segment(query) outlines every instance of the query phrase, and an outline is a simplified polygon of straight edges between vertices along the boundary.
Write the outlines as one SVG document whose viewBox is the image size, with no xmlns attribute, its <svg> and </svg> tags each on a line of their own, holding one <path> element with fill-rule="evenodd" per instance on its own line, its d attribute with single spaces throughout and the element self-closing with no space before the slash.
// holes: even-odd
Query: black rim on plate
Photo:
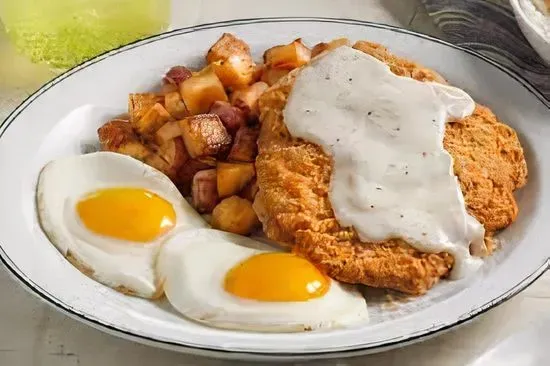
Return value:
<svg viewBox="0 0 550 366">
<path fill-rule="evenodd" d="M 130 331 L 98 319 L 58 300 L 57 298 L 28 278 L 8 256 L 0 244 L 0 259 L 11 275 L 29 291 L 51 306 L 78 320 L 115 335 L 149 344 L 171 349 L 175 348 L 192 353 L 230 358 L 246 357 L 260 359 L 306 359 L 351 356 L 373 352 L 411 343 L 427 338 L 469 321 L 512 298 L 538 279 L 550 266 L 550 260 L 545 259 L 538 269 L 497 298 L 459 317 L 455 321 L 401 336 L 381 342 L 354 346 L 349 349 L 320 352 L 297 352 L 283 353 L 234 351 L 165 340 Z M 518 82 L 545 105 L 550 108 L 550 104 L 535 87 L 516 73 L 488 58 L 472 50 L 451 44 L 438 38 L 393 26 L 351 19 L 308 17 L 267 17 L 235 20 L 210 23 L 178 29 L 139 40 L 99 55 L 74 67 L 50 81 L 23 101 L 6 119 L 0 127 L 0 138 L 21 113 L 35 100 L 54 86 L 75 73 L 109 57 L 158 40 L 209 29 L 222 28 L 233 25 L 243 25 L 269 23 L 311 22 L 318 23 L 335 23 L 383 29 L 424 39 L 456 49 L 476 57 L 497 68 Z"/>
</svg>

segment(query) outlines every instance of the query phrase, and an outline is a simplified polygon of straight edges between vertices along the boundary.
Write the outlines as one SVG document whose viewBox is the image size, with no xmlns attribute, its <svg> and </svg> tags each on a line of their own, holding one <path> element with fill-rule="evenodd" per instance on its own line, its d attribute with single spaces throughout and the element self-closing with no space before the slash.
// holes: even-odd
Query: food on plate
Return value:
<svg viewBox="0 0 550 366">
<path fill-rule="evenodd" d="M 183 195 L 188 196 L 191 192 L 192 181 L 195 174 L 203 170 L 215 168 L 217 162 L 208 158 L 199 158 L 197 159 L 189 159 L 181 168 L 177 173 L 176 181 L 179 188 Z"/>
<path fill-rule="evenodd" d="M 352 45 L 350 40 L 346 38 L 339 38 L 326 43 L 322 42 L 314 46 L 311 51 L 311 58 L 315 57 L 323 52 L 332 50 L 338 47 L 343 46 L 350 46 Z"/>
<path fill-rule="evenodd" d="M 207 63 L 211 65 L 216 74 L 226 88 L 238 89 L 248 85 L 253 82 L 256 74 L 256 65 L 252 58 L 249 46 L 243 41 L 228 33 L 224 33 L 220 39 L 211 47 L 207 54 L 206 59 Z"/>
<path fill-rule="evenodd" d="M 138 120 L 131 121 L 136 132 L 143 136 L 147 138 L 152 138 L 155 132 L 167 122 L 173 119 L 173 118 L 164 107 L 161 103 L 156 103 Z"/>
<path fill-rule="evenodd" d="M 165 75 L 163 79 L 164 84 L 169 84 L 173 85 L 178 86 L 184 81 L 192 77 L 193 75 L 192 71 L 187 68 L 183 66 L 175 66 L 171 68 Z"/>
<path fill-rule="evenodd" d="M 262 74 L 261 79 L 264 82 L 270 86 L 274 85 L 279 80 L 290 72 L 291 71 L 287 69 L 267 68 L 266 68 Z"/>
<path fill-rule="evenodd" d="M 247 119 L 247 112 L 239 108 L 232 105 L 228 102 L 222 101 L 217 101 L 212 104 L 210 109 L 209 114 L 213 114 L 217 115 L 230 135 L 234 136 L 238 130 L 242 127 L 246 125 Z"/>
<path fill-rule="evenodd" d="M 293 250 L 311 261 L 332 277 L 341 281 L 395 289 L 412 294 L 423 294 L 442 278 L 449 275 L 454 266 L 476 268 L 479 257 L 494 250 L 493 234 L 511 224 L 519 212 L 512 192 L 526 183 L 527 169 L 522 149 L 515 131 L 499 121 L 488 108 L 475 104 L 460 89 L 448 89 L 439 75 L 410 61 L 395 56 L 382 46 L 367 42 L 357 42 L 353 48 L 341 47 L 314 59 L 311 66 L 292 72 L 261 96 L 260 100 L 261 128 L 256 166 L 259 189 L 254 205 L 268 238 L 291 246 Z M 383 155 L 349 156 L 342 169 L 348 169 L 350 192 L 338 188 L 338 208 L 331 202 L 336 164 L 346 161 L 330 157 L 337 150 L 346 155 L 361 151 L 386 151 Z M 456 223 L 446 223 L 442 233 L 454 236 L 432 238 L 436 229 L 434 216 L 424 210 L 428 207 L 437 207 L 437 211 L 457 219 Z M 434 123 L 421 129 L 410 130 L 417 122 L 401 123 L 405 110 L 420 121 Z M 432 98 L 411 92 L 421 85 L 418 80 L 432 87 Z M 370 215 L 383 227 L 370 227 L 355 220 Z M 398 83 L 408 92 L 401 97 L 390 92 Z M 288 116 L 305 118 L 309 114 L 308 120 L 286 124 Z M 397 195 L 401 185 L 410 188 L 409 195 Z M 323 133 L 334 131 L 332 148 Z M 443 197 L 454 204 L 438 207 L 438 200 Z M 471 249 L 476 256 L 469 256 L 466 240 L 476 243 Z M 340 149 L 343 146 L 355 146 L 361 139 L 365 142 L 361 148 Z M 380 84 L 361 84 L 369 75 Z M 307 130 L 309 123 L 322 124 L 323 128 Z M 458 179 L 461 193 L 453 188 L 453 179 Z M 478 238 L 480 229 L 485 231 L 483 244 Z M 463 238 L 461 243 L 449 242 L 455 238 Z M 424 225 L 419 232 L 413 223 Z M 398 213 L 401 202 L 402 198 L 404 212 Z M 408 206 L 410 202 L 419 203 L 419 207 Z M 467 211 L 459 207 L 462 200 Z M 430 161 L 437 165 L 426 165 Z"/>
<path fill-rule="evenodd" d="M 228 156 L 228 160 L 233 161 L 254 162 L 257 155 L 257 139 L 259 135 L 259 129 L 253 127 L 249 127 L 243 126 L 237 132 L 235 136 L 234 142 L 232 146 Z"/>
<path fill-rule="evenodd" d="M 104 151 L 118 152 L 122 154 L 131 156 L 138 160 L 143 161 L 150 155 L 155 153 L 150 148 L 143 144 L 140 138 L 133 128 L 129 121 L 125 120 L 116 119 L 108 122 L 98 129 L 99 143 Z"/>
<path fill-rule="evenodd" d="M 244 198 L 250 201 L 250 202 L 254 202 L 254 200 L 259 188 L 257 182 L 256 178 L 253 178 L 245 187 L 240 193 L 239 195 L 243 198 Z"/>
<path fill-rule="evenodd" d="M 302 43 L 301 39 L 297 39 L 289 44 L 276 46 L 269 49 L 264 52 L 264 63 L 262 75 L 260 79 L 270 86 L 274 85 L 278 80 L 286 75 L 292 70 L 305 64 L 311 59 L 311 51 Z"/>
<path fill-rule="evenodd" d="M 175 172 L 179 171 L 187 162 L 190 158 L 187 151 L 182 138 L 180 137 L 175 137 L 159 145 L 157 153 L 159 157 L 163 159 L 167 163 L 169 167 L 170 174 L 166 174 L 170 177 L 174 177 L 176 173 Z"/>
<path fill-rule="evenodd" d="M 152 93 L 138 93 L 134 94 L 130 94 L 128 100 L 128 110 L 130 117 L 130 121 L 135 122 L 139 121 L 153 106 L 158 103 L 162 103 L 164 98 L 162 96 Z"/>
<path fill-rule="evenodd" d="M 264 58 L 264 64 L 269 68 L 292 70 L 309 62 L 311 57 L 311 50 L 303 44 L 301 39 L 298 39 L 287 45 L 282 45 L 273 47 L 265 51 L 263 58 Z"/>
<path fill-rule="evenodd" d="M 207 226 L 205 222 L 185 200 L 168 177 L 151 167 L 128 156 L 110 152 L 99 152 L 80 156 L 71 156 L 50 162 L 41 170 L 37 186 L 37 211 L 41 226 L 50 240 L 68 260 L 86 275 L 123 293 L 148 298 L 158 298 L 162 293 L 162 286 L 153 268 L 161 245 L 172 232 Z"/>
<path fill-rule="evenodd" d="M 233 162 L 217 162 L 217 189 L 219 196 L 223 198 L 234 195 L 240 192 L 255 176 L 255 169 L 253 163 Z"/>
<path fill-rule="evenodd" d="M 201 323 L 216 327 L 240 330 L 276 332 L 294 332 L 358 324 L 368 320 L 367 306 L 363 297 L 356 289 L 330 279 L 305 259 L 290 253 L 275 252 L 267 246 L 246 237 L 209 229 L 186 231 L 174 236 L 164 245 L 160 254 L 157 268 L 164 285 L 165 296 L 175 308 L 185 316 Z"/>
<path fill-rule="evenodd" d="M 187 318 L 216 327 L 243 330 L 289 332 L 343 326 L 368 320 L 366 301 L 351 283 L 392 289 L 416 295 L 425 293 L 443 277 L 461 278 L 473 274 L 495 247 L 492 235 L 510 225 L 519 215 L 513 192 L 527 183 L 527 166 L 516 132 L 498 120 L 489 109 L 475 103 L 467 93 L 449 85 L 442 76 L 411 61 L 397 57 L 378 44 L 340 38 L 308 48 L 301 39 L 265 50 L 263 64 L 255 63 L 247 43 L 231 34 L 223 34 L 207 53 L 205 68 L 192 70 L 181 64 L 168 69 L 157 93 L 130 93 L 127 119 L 112 119 L 97 130 L 102 152 L 60 159 L 47 164 L 39 175 L 37 202 L 39 219 L 46 235 L 75 266 L 95 280 L 127 294 L 156 299 L 164 293 L 171 304 Z M 262 233 L 288 253 L 243 236 Z"/>
<path fill-rule="evenodd" d="M 259 98 L 267 88 L 270 86 L 264 82 L 260 81 L 253 84 L 246 88 L 240 89 L 233 92 L 231 96 L 231 103 L 236 106 L 245 111 L 248 117 L 257 118 L 259 114 L 258 111 L 258 102 Z"/>
<path fill-rule="evenodd" d="M 190 156 L 193 158 L 216 155 L 221 152 L 227 150 L 230 146 L 232 140 L 226 129 L 218 116 L 214 114 L 200 114 L 185 118 L 179 122 L 182 134 L 185 144 Z"/>
<path fill-rule="evenodd" d="M 213 228 L 232 233 L 243 235 L 247 235 L 253 232 L 258 227 L 260 223 L 250 201 L 235 195 L 221 201 L 213 210 L 212 215 L 211 224 Z"/>
<path fill-rule="evenodd" d="M 193 115 L 207 113 L 212 105 L 216 101 L 227 101 L 228 98 L 223 85 L 211 66 L 207 66 L 202 70 L 196 73 L 191 77 L 183 81 L 180 85 L 180 93 L 189 113 Z"/>
<path fill-rule="evenodd" d="M 161 145 L 169 141 L 182 135 L 180 126 L 178 121 L 168 121 L 160 128 L 156 131 L 155 136 L 155 142 L 160 145 Z"/>
<path fill-rule="evenodd" d="M 165 94 L 165 98 L 164 103 L 166 110 L 170 116 L 176 119 L 181 119 L 189 115 L 187 108 L 184 103 L 179 92 L 178 91 L 174 91 Z"/>
<path fill-rule="evenodd" d="M 218 202 L 219 196 L 217 186 L 217 169 L 208 169 L 196 172 L 193 177 L 192 186 L 192 206 L 200 213 L 211 213 Z"/>
</svg>

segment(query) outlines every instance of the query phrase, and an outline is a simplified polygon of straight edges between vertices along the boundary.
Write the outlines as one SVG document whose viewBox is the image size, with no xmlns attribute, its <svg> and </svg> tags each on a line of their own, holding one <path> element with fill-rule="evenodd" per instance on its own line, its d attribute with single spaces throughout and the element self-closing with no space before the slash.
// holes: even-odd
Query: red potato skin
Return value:
<svg viewBox="0 0 550 366">
<path fill-rule="evenodd" d="M 183 196 L 188 196 L 191 194 L 192 182 L 194 177 L 197 172 L 204 170 L 210 169 L 215 165 L 215 161 L 212 163 L 205 161 L 197 159 L 191 159 L 186 161 L 178 171 L 177 175 L 176 184 Z"/>
<path fill-rule="evenodd" d="M 221 101 L 215 101 L 212 106 L 209 113 L 212 114 L 216 114 L 220 119 L 226 128 L 229 133 L 234 136 L 239 129 L 246 124 L 247 118 L 246 113 L 241 109 L 231 105 L 229 102 Z"/>
<path fill-rule="evenodd" d="M 235 136 L 235 141 L 231 148 L 230 152 L 228 156 L 228 160 L 232 161 L 249 162 L 254 162 L 258 153 L 257 141 L 259 134 L 259 129 L 244 126 L 240 128 L 237 132 Z"/>
<path fill-rule="evenodd" d="M 216 169 L 210 169 L 206 170 L 203 170 L 196 173 L 193 178 L 192 187 L 192 203 L 194 208 L 200 213 L 211 213 L 217 204 L 219 199 L 217 188 L 217 174 Z"/>
<path fill-rule="evenodd" d="M 178 85 L 182 82 L 188 79 L 192 76 L 192 72 L 190 70 L 183 66 L 174 66 L 166 73 L 163 79 L 164 83 L 167 84 Z"/>
</svg>

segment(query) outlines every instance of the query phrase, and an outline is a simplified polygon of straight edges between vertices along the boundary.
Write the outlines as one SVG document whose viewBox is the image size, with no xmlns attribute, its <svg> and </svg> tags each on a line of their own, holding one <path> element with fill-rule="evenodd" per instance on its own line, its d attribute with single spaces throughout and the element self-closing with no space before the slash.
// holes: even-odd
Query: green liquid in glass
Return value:
<svg viewBox="0 0 550 366">
<path fill-rule="evenodd" d="M 1 0 L 6 2 L 0 6 L 0 13 L 8 34 L 19 51 L 29 56 L 33 62 L 47 63 L 54 68 L 63 69 L 69 68 L 103 52 L 159 32 L 167 26 L 170 9 L 170 0 L 12 0 Z"/>
</svg>

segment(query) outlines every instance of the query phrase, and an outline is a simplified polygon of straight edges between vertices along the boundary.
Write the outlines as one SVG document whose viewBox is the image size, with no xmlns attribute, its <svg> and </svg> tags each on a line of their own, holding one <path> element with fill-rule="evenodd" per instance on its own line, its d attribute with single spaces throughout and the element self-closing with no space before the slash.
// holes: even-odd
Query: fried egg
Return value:
<svg viewBox="0 0 550 366">
<path fill-rule="evenodd" d="M 213 327 L 242 330 L 270 332 L 296 332 L 323 328 L 340 327 L 367 321 L 368 315 L 366 301 L 355 287 L 344 285 L 330 279 L 308 261 L 291 253 L 279 252 L 253 239 L 211 229 L 196 229 L 175 234 L 164 245 L 160 252 L 157 267 L 167 298 L 174 308 L 186 317 Z"/>
<path fill-rule="evenodd" d="M 37 205 L 38 217 L 43 230 L 53 244 L 81 271 L 99 282 L 127 294 L 154 299 L 162 294 L 162 287 L 154 268 L 161 244 L 177 231 L 208 226 L 182 196 L 169 178 L 155 169 L 128 156 L 110 152 L 98 152 L 85 155 L 73 156 L 53 161 L 47 164 L 40 173 L 37 186 Z"/>
</svg>

